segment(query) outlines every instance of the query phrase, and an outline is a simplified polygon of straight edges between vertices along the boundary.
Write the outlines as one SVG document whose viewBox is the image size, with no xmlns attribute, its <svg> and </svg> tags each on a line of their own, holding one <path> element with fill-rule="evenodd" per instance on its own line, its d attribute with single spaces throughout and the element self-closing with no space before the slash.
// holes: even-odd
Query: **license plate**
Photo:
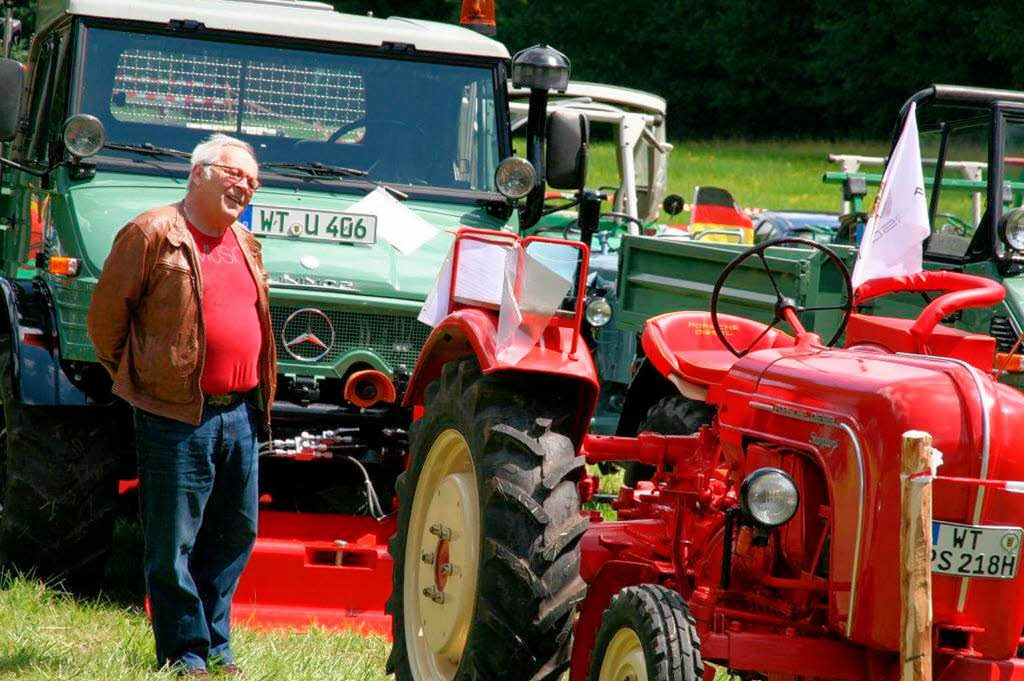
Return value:
<svg viewBox="0 0 1024 681">
<path fill-rule="evenodd" d="M 360 244 L 374 244 L 376 240 L 376 216 L 342 212 L 298 209 L 289 207 L 249 205 L 239 218 L 239 222 L 246 226 L 255 236 Z"/>
<path fill-rule="evenodd" d="M 1024 529 L 1018 527 L 978 526 L 932 521 L 932 573 L 963 577 L 1010 579 L 1016 576 L 1020 549 Z"/>
</svg>

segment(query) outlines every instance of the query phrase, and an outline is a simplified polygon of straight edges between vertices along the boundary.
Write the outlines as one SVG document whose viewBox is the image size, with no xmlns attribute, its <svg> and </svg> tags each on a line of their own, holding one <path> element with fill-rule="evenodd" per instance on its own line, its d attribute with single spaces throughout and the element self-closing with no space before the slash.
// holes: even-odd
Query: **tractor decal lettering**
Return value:
<svg viewBox="0 0 1024 681">
<path fill-rule="evenodd" d="M 749 404 L 753 408 L 764 411 L 768 411 L 778 415 L 834 427 L 837 425 L 835 417 L 827 414 L 816 414 L 800 409 L 780 405 L 776 405 L 754 402 Z M 833 445 L 837 447 L 837 443 Z"/>
<path fill-rule="evenodd" d="M 834 449 L 838 447 L 838 440 L 814 433 L 810 434 L 810 440 L 811 444 L 828 449 Z"/>
</svg>

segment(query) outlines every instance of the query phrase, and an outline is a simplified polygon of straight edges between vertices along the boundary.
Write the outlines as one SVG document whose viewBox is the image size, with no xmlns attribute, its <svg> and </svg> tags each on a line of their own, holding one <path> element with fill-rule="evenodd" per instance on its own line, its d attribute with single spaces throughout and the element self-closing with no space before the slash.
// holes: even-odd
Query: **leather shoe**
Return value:
<svg viewBox="0 0 1024 681">
<path fill-rule="evenodd" d="M 241 678 L 245 676 L 243 670 L 235 664 L 231 663 L 228 663 L 218 667 L 218 671 L 222 674 L 229 676 L 233 676 Z"/>
<path fill-rule="evenodd" d="M 208 679 L 212 677 L 206 668 L 186 668 L 179 671 L 178 676 L 182 678 L 195 679 Z"/>
</svg>

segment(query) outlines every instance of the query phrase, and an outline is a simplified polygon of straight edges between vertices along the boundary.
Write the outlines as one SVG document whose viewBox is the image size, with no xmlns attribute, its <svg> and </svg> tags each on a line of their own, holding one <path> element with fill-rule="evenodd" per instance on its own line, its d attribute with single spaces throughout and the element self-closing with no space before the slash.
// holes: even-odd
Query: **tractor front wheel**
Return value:
<svg viewBox="0 0 1024 681">
<path fill-rule="evenodd" d="M 604 612 L 593 653 L 587 681 L 700 681 L 705 673 L 700 651 L 700 640 L 695 627 L 695 622 L 681 596 L 676 592 L 658 585 L 645 584 L 625 588 L 613 597 L 609 606 Z"/>
<path fill-rule="evenodd" d="M 581 514 L 577 485 L 585 466 L 565 432 L 568 410 L 565 404 L 521 377 L 483 377 L 474 359 L 449 361 L 440 379 L 427 387 L 425 415 L 411 428 L 410 467 L 398 480 L 399 510 L 397 532 L 390 545 L 395 564 L 390 611 L 392 615 L 394 645 L 388 666 L 399 681 L 557 680 L 568 665 L 574 609 L 586 592 L 579 574 L 579 540 L 588 522 Z"/>
</svg>

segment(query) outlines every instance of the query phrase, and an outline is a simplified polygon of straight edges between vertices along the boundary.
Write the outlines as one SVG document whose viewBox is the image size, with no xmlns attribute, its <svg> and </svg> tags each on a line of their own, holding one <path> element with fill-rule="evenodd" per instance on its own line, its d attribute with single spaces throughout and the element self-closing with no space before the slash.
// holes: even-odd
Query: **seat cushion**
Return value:
<svg viewBox="0 0 1024 681">
<path fill-rule="evenodd" d="M 645 354 L 663 375 L 676 375 L 692 383 L 705 386 L 719 383 L 738 358 L 720 342 L 708 312 L 683 311 L 664 314 L 647 320 L 641 340 Z M 724 335 L 736 350 L 742 350 L 764 333 L 751 351 L 775 347 L 791 347 L 795 340 L 786 333 L 774 328 L 765 333 L 767 325 L 748 319 L 731 315 L 719 314 L 719 323 Z"/>
</svg>

